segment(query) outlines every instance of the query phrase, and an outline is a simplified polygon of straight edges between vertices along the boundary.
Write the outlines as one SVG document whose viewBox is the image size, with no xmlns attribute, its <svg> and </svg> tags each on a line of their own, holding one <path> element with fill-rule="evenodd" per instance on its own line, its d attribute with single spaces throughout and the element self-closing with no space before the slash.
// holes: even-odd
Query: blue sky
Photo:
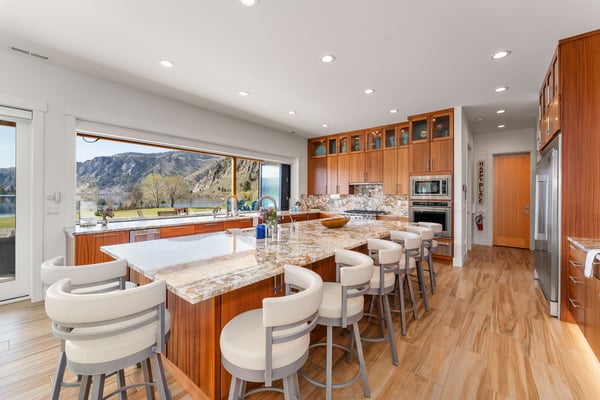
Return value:
<svg viewBox="0 0 600 400">
<path fill-rule="evenodd" d="M 140 145 L 102 139 L 98 140 L 97 142 L 91 143 L 86 142 L 82 137 L 77 137 L 77 161 L 81 162 L 92 159 L 98 156 L 110 156 L 116 154 L 129 152 L 144 153 L 159 153 L 169 151 L 168 149 L 150 146 Z"/>
<path fill-rule="evenodd" d="M 15 127 L 0 125 L 0 168 L 15 167 Z"/>
</svg>

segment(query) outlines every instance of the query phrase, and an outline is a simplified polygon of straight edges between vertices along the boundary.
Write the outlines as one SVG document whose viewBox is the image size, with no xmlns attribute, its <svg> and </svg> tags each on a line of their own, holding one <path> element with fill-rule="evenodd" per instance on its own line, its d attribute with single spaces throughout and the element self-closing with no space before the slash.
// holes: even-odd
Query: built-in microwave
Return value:
<svg viewBox="0 0 600 400">
<path fill-rule="evenodd" d="M 410 176 L 410 199 L 427 199 L 452 200 L 452 175 L 436 175 L 434 176 Z"/>
</svg>

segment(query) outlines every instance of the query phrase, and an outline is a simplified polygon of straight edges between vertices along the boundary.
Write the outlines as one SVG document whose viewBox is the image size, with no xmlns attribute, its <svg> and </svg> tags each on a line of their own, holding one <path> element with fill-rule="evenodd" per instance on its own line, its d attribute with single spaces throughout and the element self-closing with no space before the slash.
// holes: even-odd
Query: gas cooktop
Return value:
<svg viewBox="0 0 600 400">
<path fill-rule="evenodd" d="M 367 210 L 354 209 L 350 210 L 345 210 L 343 213 L 347 215 L 353 214 L 356 215 L 376 215 L 387 214 L 387 212 L 386 211 L 378 210 Z"/>
</svg>

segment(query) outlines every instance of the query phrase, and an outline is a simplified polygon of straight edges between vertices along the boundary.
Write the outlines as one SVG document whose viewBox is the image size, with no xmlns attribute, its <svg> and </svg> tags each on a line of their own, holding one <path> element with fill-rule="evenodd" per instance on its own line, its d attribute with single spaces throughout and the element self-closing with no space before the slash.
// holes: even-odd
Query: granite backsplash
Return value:
<svg viewBox="0 0 600 400">
<path fill-rule="evenodd" d="M 305 210 L 312 208 L 318 208 L 323 211 L 336 212 L 340 212 L 351 209 L 374 210 L 380 210 L 385 211 L 391 215 L 396 215 L 402 217 L 408 217 L 409 200 L 407 195 L 385 195 L 381 184 L 373 184 L 371 185 L 356 185 L 352 187 L 354 194 L 330 195 L 301 195 L 301 208 Z"/>
</svg>

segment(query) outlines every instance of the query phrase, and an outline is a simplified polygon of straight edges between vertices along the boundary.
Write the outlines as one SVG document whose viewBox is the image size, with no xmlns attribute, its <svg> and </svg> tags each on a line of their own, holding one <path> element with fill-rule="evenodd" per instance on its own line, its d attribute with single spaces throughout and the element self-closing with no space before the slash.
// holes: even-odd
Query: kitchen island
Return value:
<svg viewBox="0 0 600 400">
<path fill-rule="evenodd" d="M 173 238 L 101 247 L 103 252 L 115 258 L 127 258 L 131 271 L 131 278 L 141 284 L 158 279 L 166 280 L 168 289 L 167 306 L 171 312 L 173 324 L 166 354 L 167 358 L 177 369 L 175 376 L 193 383 L 196 394 L 212 399 L 227 398 L 229 376 L 221 366 L 219 347 L 219 337 L 221 329 L 230 319 L 247 310 L 261 307 L 263 298 L 284 295 L 283 274 L 285 264 L 301 265 L 314 270 L 326 280 L 335 280 L 334 250 L 338 248 L 354 249 L 365 251 L 368 238 L 383 238 L 389 236 L 390 229 L 403 229 L 406 223 L 394 221 L 352 220 L 345 227 L 337 229 L 327 229 L 317 221 L 296 222 L 294 231 L 291 224 L 282 224 L 276 239 L 255 240 L 253 229 L 239 229 L 226 232 Z"/>
</svg>

